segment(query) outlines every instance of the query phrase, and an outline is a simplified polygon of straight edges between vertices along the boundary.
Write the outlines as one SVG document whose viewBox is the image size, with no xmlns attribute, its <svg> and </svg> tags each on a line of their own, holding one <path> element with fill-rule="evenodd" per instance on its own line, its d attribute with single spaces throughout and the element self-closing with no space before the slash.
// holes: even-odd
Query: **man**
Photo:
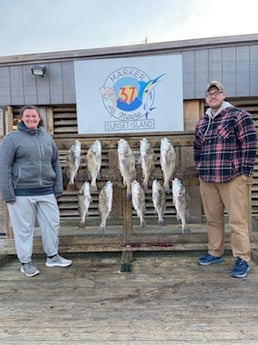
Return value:
<svg viewBox="0 0 258 345">
<path fill-rule="evenodd" d="M 208 227 L 208 251 L 207 255 L 200 257 L 198 263 L 204 266 L 222 262 L 224 251 L 224 210 L 226 209 L 228 214 L 231 233 L 231 247 L 235 262 L 231 276 L 241 278 L 246 277 L 250 269 L 249 263 L 250 259 L 249 216 L 249 186 L 252 180 L 252 173 L 256 157 L 257 135 L 255 127 L 250 114 L 243 110 L 235 107 L 225 100 L 224 88 L 220 82 L 211 81 L 206 88 L 205 101 L 209 107 L 196 126 L 193 145 L 194 149 L 194 158 L 200 182 L 200 191 Z"/>
</svg>

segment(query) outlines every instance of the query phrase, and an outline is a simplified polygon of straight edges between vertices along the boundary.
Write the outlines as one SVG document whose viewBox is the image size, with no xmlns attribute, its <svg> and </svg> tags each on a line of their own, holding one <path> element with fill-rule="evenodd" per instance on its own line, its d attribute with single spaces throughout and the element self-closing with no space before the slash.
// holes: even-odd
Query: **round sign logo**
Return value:
<svg viewBox="0 0 258 345">
<path fill-rule="evenodd" d="M 123 67 L 112 72 L 106 79 L 103 85 L 99 89 L 104 105 L 106 109 L 112 117 L 120 121 L 125 120 L 133 120 L 148 119 L 149 115 L 153 109 L 155 109 L 154 105 L 155 97 L 155 88 L 162 75 L 152 80 L 146 73 L 139 69 L 134 67 Z"/>
</svg>

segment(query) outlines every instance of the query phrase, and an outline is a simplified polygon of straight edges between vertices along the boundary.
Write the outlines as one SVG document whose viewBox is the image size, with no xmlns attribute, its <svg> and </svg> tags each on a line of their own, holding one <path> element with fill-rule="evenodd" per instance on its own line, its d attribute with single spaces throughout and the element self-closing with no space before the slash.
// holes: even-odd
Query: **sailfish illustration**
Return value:
<svg viewBox="0 0 258 345">
<path fill-rule="evenodd" d="M 145 112 L 145 118 L 148 119 L 148 116 L 151 111 L 155 109 L 155 107 L 152 107 L 153 94 L 153 90 L 157 85 L 161 78 L 161 77 L 165 75 L 165 73 L 153 79 L 146 82 L 143 81 L 139 82 L 140 86 L 137 97 L 141 102 L 143 106 L 143 108 Z"/>
</svg>

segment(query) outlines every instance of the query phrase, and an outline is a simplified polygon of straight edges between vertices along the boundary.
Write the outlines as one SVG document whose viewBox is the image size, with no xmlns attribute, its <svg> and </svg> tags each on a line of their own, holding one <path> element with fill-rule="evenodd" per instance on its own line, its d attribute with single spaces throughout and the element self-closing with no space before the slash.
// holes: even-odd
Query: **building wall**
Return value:
<svg viewBox="0 0 258 345">
<path fill-rule="evenodd" d="M 50 62 L 46 63 L 47 67 L 47 77 L 45 78 L 34 77 L 31 72 L 31 68 L 36 63 L 29 64 L 13 65 L 0 67 L 0 105 L 16 105 L 33 104 L 38 105 L 63 104 L 76 103 L 75 92 L 74 72 L 73 67 L 73 61 L 61 62 Z"/>
<path fill-rule="evenodd" d="M 44 53 L 40 54 L 0 58 L 0 105 L 14 105 L 33 104 L 44 105 L 67 104 L 76 104 L 74 72 L 73 61 L 79 60 L 133 56 L 139 56 L 157 54 L 182 54 L 183 68 L 183 96 L 185 100 L 203 99 L 205 87 L 210 80 L 218 80 L 222 81 L 229 97 L 257 97 L 258 91 L 258 35 L 244 35 L 242 36 L 224 37 L 213 39 L 192 40 L 176 42 L 166 42 L 158 44 L 150 44 L 133 46 L 96 49 L 58 53 Z M 36 63 L 47 64 L 47 78 L 35 78 L 31 73 L 31 67 Z"/>
<path fill-rule="evenodd" d="M 219 47 L 188 51 L 182 53 L 183 61 L 183 81 L 184 99 L 194 99 L 203 98 L 204 94 L 204 88 L 210 80 L 218 80 L 223 82 L 223 85 L 226 91 L 227 96 L 232 97 L 257 97 L 258 93 L 258 44 L 248 44 L 243 46 Z"/>
</svg>

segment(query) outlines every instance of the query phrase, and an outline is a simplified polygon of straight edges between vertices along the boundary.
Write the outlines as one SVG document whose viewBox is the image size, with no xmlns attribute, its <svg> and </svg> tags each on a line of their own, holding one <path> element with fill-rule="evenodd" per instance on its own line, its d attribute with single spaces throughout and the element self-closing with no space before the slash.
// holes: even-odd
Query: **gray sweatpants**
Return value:
<svg viewBox="0 0 258 345">
<path fill-rule="evenodd" d="M 8 210 L 13 230 L 15 242 L 17 257 L 21 263 L 27 263 L 31 261 L 33 246 L 33 239 L 35 224 L 36 219 L 41 231 L 42 244 L 43 249 L 47 256 L 51 256 L 58 253 L 58 247 L 59 243 L 58 239 L 59 227 L 59 210 L 55 196 L 52 193 L 51 195 L 16 197 L 16 202 L 12 204 L 7 203 Z"/>
</svg>

